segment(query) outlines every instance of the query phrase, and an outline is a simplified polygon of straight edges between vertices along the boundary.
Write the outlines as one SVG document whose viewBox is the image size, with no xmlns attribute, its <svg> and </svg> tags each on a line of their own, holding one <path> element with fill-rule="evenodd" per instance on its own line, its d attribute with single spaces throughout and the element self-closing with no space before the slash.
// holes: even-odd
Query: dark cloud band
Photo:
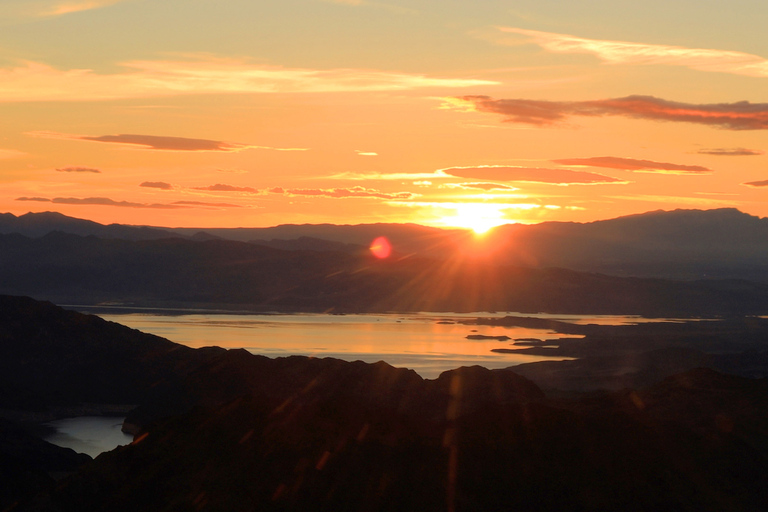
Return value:
<svg viewBox="0 0 768 512">
<path fill-rule="evenodd" d="M 504 115 L 505 121 L 543 126 L 553 125 L 572 116 L 621 116 L 646 120 L 684 122 L 701 124 L 729 130 L 757 130 L 768 129 L 768 103 L 751 103 L 747 101 L 732 103 L 706 104 L 693 104 L 670 101 L 650 96 L 633 95 L 621 98 L 587 101 L 565 102 L 519 99 L 494 99 L 488 96 L 458 96 L 457 100 L 471 104 L 478 111 Z"/>
<path fill-rule="evenodd" d="M 475 167 L 457 167 L 441 169 L 445 174 L 460 178 L 512 182 L 529 182 L 561 185 L 592 184 L 623 183 L 623 181 L 616 178 L 595 173 L 562 169 L 534 168 L 505 166 L 479 166 Z"/>
<path fill-rule="evenodd" d="M 618 157 L 593 157 L 589 158 L 574 158 L 553 160 L 553 162 L 564 165 L 587 166 L 634 171 L 655 172 L 668 172 L 690 174 L 696 174 L 709 173 L 714 172 L 710 169 L 702 166 L 669 163 Z"/>
</svg>

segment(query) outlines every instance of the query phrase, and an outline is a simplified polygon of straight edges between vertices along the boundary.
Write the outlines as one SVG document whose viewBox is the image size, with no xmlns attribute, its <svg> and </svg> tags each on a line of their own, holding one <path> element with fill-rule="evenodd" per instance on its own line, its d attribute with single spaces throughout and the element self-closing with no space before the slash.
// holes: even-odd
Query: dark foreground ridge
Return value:
<svg viewBox="0 0 768 512">
<path fill-rule="evenodd" d="M 443 373 L 437 380 L 424 380 L 413 372 L 387 365 L 300 357 L 270 359 L 239 350 L 191 349 L 102 320 L 24 298 L 0 296 L 0 397 L 4 415 L 16 419 L 0 430 L 0 454 L 4 475 L 15 475 L 14 485 L 0 487 L 0 511 L 158 511 L 323 510 L 426 511 L 549 510 L 603 511 L 626 510 L 756 511 L 768 509 L 768 387 L 763 379 L 751 379 L 701 368 L 670 376 L 646 388 L 563 396 L 546 395 L 535 383 L 511 371 L 468 367 Z M 136 433 L 135 443 L 88 460 L 69 452 L 69 460 L 30 456 L 19 447 L 41 442 L 27 431 L 19 435 L 21 420 L 66 413 L 87 403 L 93 408 L 130 404 L 136 406 L 127 420 Z"/>
</svg>

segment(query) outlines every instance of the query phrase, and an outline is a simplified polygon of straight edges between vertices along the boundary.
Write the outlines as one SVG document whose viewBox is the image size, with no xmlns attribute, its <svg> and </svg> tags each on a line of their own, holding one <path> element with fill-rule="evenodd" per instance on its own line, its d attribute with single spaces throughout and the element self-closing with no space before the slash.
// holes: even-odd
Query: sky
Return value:
<svg viewBox="0 0 768 512">
<path fill-rule="evenodd" d="M 768 217 L 768 38 L 764 37 L 768 6 L 763 0 L 517 0 L 257 0 L 0 0 L 0 213 L 54 211 L 99 222 L 184 227 L 262 227 L 286 224 L 405 222 L 483 230 L 502 223 L 556 221 L 585 222 L 662 209 L 734 207 L 753 215 Z"/>
</svg>

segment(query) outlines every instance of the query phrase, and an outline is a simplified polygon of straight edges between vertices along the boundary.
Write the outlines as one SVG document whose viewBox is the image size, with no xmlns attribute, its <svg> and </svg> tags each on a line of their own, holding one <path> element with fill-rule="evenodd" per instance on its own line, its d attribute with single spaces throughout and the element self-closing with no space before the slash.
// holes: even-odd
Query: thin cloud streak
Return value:
<svg viewBox="0 0 768 512">
<path fill-rule="evenodd" d="M 447 188 L 458 188 L 468 190 L 478 190 L 491 191 L 496 190 L 511 191 L 520 190 L 516 188 L 506 185 L 499 184 L 495 183 L 485 183 L 474 182 L 470 183 L 446 184 L 440 186 Z"/>
<path fill-rule="evenodd" d="M 506 122 L 524 123 L 539 126 L 553 126 L 572 116 L 600 117 L 605 116 L 620 116 L 645 120 L 683 122 L 701 124 L 729 130 L 759 130 L 768 129 L 768 103 L 751 103 L 747 101 L 732 103 L 706 104 L 693 104 L 671 101 L 651 96 L 636 95 L 618 98 L 588 101 L 556 101 L 517 99 L 494 99 L 488 96 L 472 95 L 446 99 L 446 108 L 453 108 L 498 114 L 504 116 Z"/>
<path fill-rule="evenodd" d="M 74 140 L 127 145 L 138 149 L 168 151 L 211 151 L 234 152 L 250 149 L 262 149 L 280 151 L 306 151 L 306 148 L 280 148 L 239 143 L 202 139 L 179 137 L 145 135 L 137 134 L 127 134 L 96 136 L 85 136 L 42 131 L 27 132 L 26 135 L 43 138 Z"/>
<path fill-rule="evenodd" d="M 187 206 L 193 207 L 214 208 L 243 208 L 243 206 L 234 204 L 224 203 L 217 203 L 194 201 L 177 201 L 170 204 L 174 205 Z"/>
<path fill-rule="evenodd" d="M 697 208 L 705 206 L 722 207 L 735 207 L 744 202 L 731 199 L 720 199 L 696 197 L 674 196 L 652 195 L 636 195 L 632 196 L 606 196 L 606 199 L 615 200 L 625 202 L 642 202 L 659 203 L 669 205 L 665 208 L 670 208 L 670 205 L 690 205 Z"/>
<path fill-rule="evenodd" d="M 326 179 L 334 179 L 356 181 L 369 181 L 374 180 L 387 181 L 394 180 L 394 181 L 434 179 L 452 179 L 453 177 L 439 170 L 431 173 L 357 173 L 347 172 L 329 176 Z"/>
<path fill-rule="evenodd" d="M 164 190 L 173 190 L 173 185 L 169 183 L 163 182 L 151 182 L 147 181 L 143 182 L 139 185 L 140 187 L 153 188 Z"/>
<path fill-rule="evenodd" d="M 97 169 L 85 167 L 71 166 L 67 166 L 69 167 L 58 168 L 54 169 L 58 172 L 77 173 L 101 173 L 101 171 Z"/>
<path fill-rule="evenodd" d="M 59 16 L 72 13 L 96 9 L 112 5 L 120 2 L 124 0 L 89 0 L 91 1 L 71 2 L 58 2 L 49 9 L 41 13 L 41 16 Z"/>
<path fill-rule="evenodd" d="M 618 157 L 592 157 L 590 158 L 576 158 L 552 160 L 552 162 L 563 165 L 574 166 L 586 166 L 625 170 L 629 171 L 648 172 L 683 174 L 702 174 L 715 172 L 710 169 L 702 166 L 668 163 Z"/>
<path fill-rule="evenodd" d="M 751 187 L 764 187 L 768 186 L 768 180 L 762 180 L 760 181 L 756 181 L 748 182 L 741 184 L 743 185 Z"/>
<path fill-rule="evenodd" d="M 0 4 L 0 19 L 5 23 L 17 21 L 26 21 L 36 18 L 52 18 L 70 14 L 104 8 L 124 1 L 126 0 L 83 0 L 79 1 L 75 0 L 71 1 L 53 0 L 3 0 Z"/>
<path fill-rule="evenodd" d="M 37 197 L 19 197 L 14 200 L 25 202 L 42 202 L 67 205 L 83 205 L 106 206 L 143 209 L 163 209 L 168 210 L 172 209 L 203 208 L 240 208 L 243 206 L 225 203 L 213 203 L 193 201 L 178 201 L 171 203 L 142 203 L 126 201 L 118 201 L 104 197 L 90 197 L 84 198 L 62 197 L 53 198 Z"/>
<path fill-rule="evenodd" d="M 434 78 L 419 74 L 390 72 L 377 70 L 338 68 L 328 70 L 257 65 L 238 60 L 206 56 L 196 60 L 178 61 L 132 61 L 121 64 L 130 70 L 122 73 L 102 74 L 90 69 L 59 70 L 43 63 L 28 61 L 15 68 L 0 69 L 0 102 L 73 101 L 99 101 L 132 98 L 176 96 L 194 94 L 321 93 L 333 92 L 400 91 L 427 88 L 459 88 L 499 84 L 493 81 L 457 78 Z"/>
<path fill-rule="evenodd" d="M 317 196 L 333 198 L 367 198 L 390 199 L 400 199 L 404 200 L 411 199 L 419 195 L 409 192 L 401 192 L 389 193 L 367 188 L 357 186 L 348 188 L 316 189 L 284 189 L 282 193 L 297 196 Z"/>
<path fill-rule="evenodd" d="M 225 184 L 216 184 L 205 187 L 193 187 L 194 190 L 214 191 L 227 192 L 244 192 L 253 194 L 258 193 L 257 189 L 250 187 L 244 187 L 236 186 Z"/>
<path fill-rule="evenodd" d="M 17 150 L 0 149 L 0 159 L 10 159 L 23 157 L 28 154 Z"/>
<path fill-rule="evenodd" d="M 473 179 L 512 182 L 522 182 L 550 184 L 563 186 L 572 185 L 617 184 L 625 184 L 625 181 L 602 174 L 564 169 L 556 169 L 487 165 L 489 166 L 457 167 L 442 169 L 440 171 L 455 177 Z"/>
<path fill-rule="evenodd" d="M 499 31 L 508 34 L 517 34 L 525 37 L 528 42 L 536 44 L 553 53 L 581 53 L 592 54 L 608 64 L 651 65 L 669 65 L 682 66 L 701 71 L 720 72 L 759 77 L 768 77 L 768 59 L 759 56 L 741 52 L 713 49 L 688 48 L 677 46 L 582 38 L 577 36 L 508 27 L 497 27 Z M 495 41 L 502 44 L 519 44 L 519 41 L 498 37 Z"/>
<path fill-rule="evenodd" d="M 29 197 L 18 197 L 16 201 L 25 201 L 48 202 L 56 204 L 75 205 L 88 205 L 109 206 L 135 208 L 166 209 L 172 209 L 183 208 L 181 206 L 170 204 L 148 203 L 140 203 L 125 201 L 116 201 L 112 199 L 104 197 L 72 198 L 59 197 L 55 198 Z"/>
<path fill-rule="evenodd" d="M 699 154 L 711 155 L 718 156 L 752 156 L 763 155 L 764 151 L 748 149 L 746 148 L 713 148 L 711 149 L 703 149 L 696 152 Z"/>
</svg>

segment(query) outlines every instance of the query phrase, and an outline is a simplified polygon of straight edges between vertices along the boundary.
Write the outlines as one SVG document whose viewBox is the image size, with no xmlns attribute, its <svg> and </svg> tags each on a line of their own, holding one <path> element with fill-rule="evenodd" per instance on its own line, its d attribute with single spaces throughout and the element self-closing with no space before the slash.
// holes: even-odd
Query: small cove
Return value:
<svg viewBox="0 0 768 512">
<path fill-rule="evenodd" d="M 45 437 L 44 440 L 58 446 L 72 449 L 80 453 L 84 453 L 94 458 L 103 452 L 111 450 L 118 446 L 131 444 L 133 436 L 123 433 L 121 429 L 123 421 L 123 417 L 99 416 L 84 416 L 82 417 L 66 418 L 46 423 L 46 425 L 55 429 L 54 433 Z"/>
</svg>

